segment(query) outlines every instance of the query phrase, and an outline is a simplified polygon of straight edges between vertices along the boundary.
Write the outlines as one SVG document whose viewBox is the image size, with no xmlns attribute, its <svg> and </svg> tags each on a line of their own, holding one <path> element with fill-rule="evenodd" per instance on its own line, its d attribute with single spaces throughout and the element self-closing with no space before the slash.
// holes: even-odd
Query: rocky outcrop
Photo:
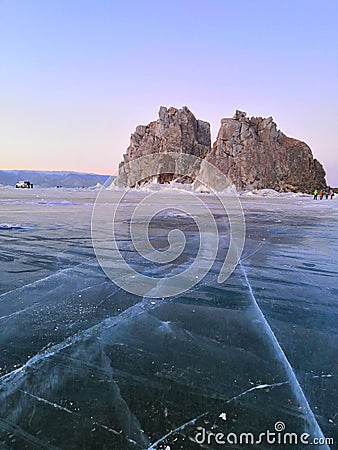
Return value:
<svg viewBox="0 0 338 450">
<path fill-rule="evenodd" d="M 206 158 L 211 163 L 217 166 L 239 190 L 268 189 L 273 189 L 277 191 L 312 192 L 314 188 L 326 188 L 325 172 L 321 164 L 314 158 L 308 145 L 296 139 L 288 137 L 279 130 L 271 117 L 266 118 L 256 117 L 247 118 L 244 112 L 236 111 L 233 118 L 226 118 L 221 120 L 221 126 L 215 143 Z"/>
<path fill-rule="evenodd" d="M 197 120 L 190 110 L 186 107 L 178 109 L 172 107 L 168 108 L 161 106 L 159 110 L 159 119 L 146 125 L 137 126 L 135 132 L 131 135 L 130 144 L 124 156 L 124 160 L 119 167 L 119 183 L 131 187 L 135 186 L 135 177 L 130 172 L 130 168 L 127 164 L 134 159 L 151 154 L 166 154 L 171 152 L 185 154 L 190 154 L 198 157 L 202 159 L 210 152 L 211 144 L 210 123 L 201 120 Z M 177 179 L 182 182 L 193 182 L 193 175 L 197 175 L 199 167 L 195 167 L 192 171 L 192 179 L 182 178 L 179 174 L 171 173 L 162 173 L 153 180 L 159 183 L 165 183 Z M 149 167 L 144 167 L 144 177 L 142 174 L 142 167 L 138 166 L 138 182 L 143 181 L 148 181 Z M 157 165 L 161 163 L 160 158 L 154 158 L 154 166 L 151 171 L 158 174 Z"/>
<path fill-rule="evenodd" d="M 222 173 L 226 174 L 231 184 L 235 185 L 238 190 L 273 189 L 277 191 L 312 192 L 314 188 L 326 188 L 325 172 L 321 164 L 314 158 L 308 145 L 296 139 L 288 137 L 278 130 L 272 118 L 247 117 L 245 112 L 236 111 L 233 118 L 221 119 L 221 126 L 215 143 L 211 149 L 210 127 L 209 123 L 196 119 L 187 107 L 177 109 L 172 107 L 168 109 L 162 106 L 159 111 L 159 119 L 146 126 L 140 125 L 131 136 L 130 145 L 119 168 L 117 184 L 132 187 L 142 182 L 153 181 L 165 183 L 176 179 L 181 182 L 191 182 L 205 169 L 200 162 L 189 168 L 189 177 L 173 172 L 164 173 L 157 169 L 162 165 L 168 167 L 168 160 L 164 162 L 163 157 L 170 152 L 193 155 L 216 166 Z M 153 154 L 158 156 L 148 159 L 146 165 L 129 165 L 140 157 Z M 160 175 L 150 177 L 150 173 Z M 212 178 L 212 174 L 208 173 L 208 178 Z"/>
</svg>

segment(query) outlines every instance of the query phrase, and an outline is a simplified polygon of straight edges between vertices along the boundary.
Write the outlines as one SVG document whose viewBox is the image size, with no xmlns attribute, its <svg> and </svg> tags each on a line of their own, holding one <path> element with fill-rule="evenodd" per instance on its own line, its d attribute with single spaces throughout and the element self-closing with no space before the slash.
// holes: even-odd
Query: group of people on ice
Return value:
<svg viewBox="0 0 338 450">
<path fill-rule="evenodd" d="M 315 189 L 314 192 L 314 200 L 317 200 L 319 195 L 319 199 L 321 200 L 325 197 L 327 199 L 331 198 L 331 200 L 333 199 L 334 195 L 335 195 L 333 190 L 331 189 L 325 190 L 325 192 L 322 188 L 322 190 Z"/>
</svg>

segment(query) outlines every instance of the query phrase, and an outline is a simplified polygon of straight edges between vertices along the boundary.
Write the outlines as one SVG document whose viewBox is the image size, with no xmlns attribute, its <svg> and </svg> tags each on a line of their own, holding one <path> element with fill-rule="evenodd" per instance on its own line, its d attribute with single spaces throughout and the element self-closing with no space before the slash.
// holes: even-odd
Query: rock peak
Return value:
<svg viewBox="0 0 338 450">
<path fill-rule="evenodd" d="M 230 182 L 239 190 L 272 189 L 279 191 L 311 192 L 316 188 L 326 188 L 325 172 L 321 164 L 314 158 L 311 150 L 307 144 L 296 139 L 288 137 L 278 130 L 277 126 L 272 117 L 247 117 L 247 113 L 239 110 L 235 111 L 233 118 L 225 118 L 221 120 L 221 126 L 215 143 L 211 149 L 210 123 L 196 119 L 187 106 L 179 108 L 160 106 L 157 120 L 146 125 L 137 126 L 135 131 L 131 136 L 130 143 L 119 169 L 122 182 L 129 187 L 134 185 L 134 178 L 128 172 L 126 164 L 132 160 L 145 155 L 170 152 L 191 154 L 209 162 L 226 174 Z M 163 174 L 156 181 L 161 183 L 168 182 L 176 178 L 178 174 Z M 195 167 L 193 173 L 197 176 L 201 168 Z M 181 180 L 188 183 L 194 180 Z"/>
<path fill-rule="evenodd" d="M 288 137 L 279 130 L 272 117 L 247 117 L 245 112 L 237 110 L 232 118 L 221 119 L 221 126 L 216 140 L 211 151 L 207 156 L 207 160 L 219 168 L 239 190 L 272 189 L 277 191 L 312 192 L 314 188 L 326 188 L 325 172 L 321 164 L 313 158 L 312 151 L 306 143 L 293 138 Z"/>
<path fill-rule="evenodd" d="M 191 154 L 202 159 L 211 151 L 211 142 L 210 123 L 197 119 L 186 105 L 179 109 L 171 107 L 160 106 L 158 114 L 159 118 L 145 126 L 137 126 L 134 133 L 131 135 L 130 144 L 124 156 L 124 160 L 120 165 L 119 172 L 128 187 L 134 185 L 133 177 L 126 172 L 126 164 L 133 159 L 150 154 L 159 153 L 166 153 L 170 152 Z M 168 176 L 161 176 L 157 181 L 161 183 L 168 182 L 176 178 L 176 174 L 166 175 Z M 156 173 L 156 167 L 154 167 L 154 173 Z"/>
<path fill-rule="evenodd" d="M 233 119 L 236 120 L 245 119 L 247 115 L 247 113 L 243 111 L 237 110 L 236 110 L 233 116 Z"/>
</svg>

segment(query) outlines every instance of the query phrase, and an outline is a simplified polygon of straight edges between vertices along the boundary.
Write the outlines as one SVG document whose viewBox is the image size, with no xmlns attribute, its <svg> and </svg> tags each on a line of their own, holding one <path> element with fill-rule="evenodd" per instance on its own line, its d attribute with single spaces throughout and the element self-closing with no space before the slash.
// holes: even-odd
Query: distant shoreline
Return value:
<svg viewBox="0 0 338 450">
<path fill-rule="evenodd" d="M 111 177 L 108 175 L 103 175 L 91 173 L 67 171 L 46 171 L 24 170 L 0 170 L 0 185 L 3 186 L 15 187 L 16 184 L 21 181 L 29 181 L 35 188 L 39 187 L 44 188 L 61 187 L 70 188 L 93 187 L 98 185 L 102 185 Z"/>
</svg>

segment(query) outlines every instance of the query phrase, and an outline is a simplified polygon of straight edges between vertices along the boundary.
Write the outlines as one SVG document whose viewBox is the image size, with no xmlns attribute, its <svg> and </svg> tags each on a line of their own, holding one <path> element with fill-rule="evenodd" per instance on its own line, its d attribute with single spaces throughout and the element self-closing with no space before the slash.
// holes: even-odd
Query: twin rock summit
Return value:
<svg viewBox="0 0 338 450">
<path fill-rule="evenodd" d="M 172 107 L 168 108 L 161 106 L 159 110 L 159 118 L 145 126 L 139 125 L 131 136 L 130 145 L 123 156 L 124 160 L 119 166 L 118 184 L 133 187 L 140 182 L 155 181 L 153 177 L 149 177 L 149 173 L 157 173 L 158 158 L 154 158 L 154 167 L 149 168 L 149 164 L 142 170 L 138 169 L 137 183 L 130 167 L 132 162 L 143 156 L 155 154 L 160 156 L 170 152 L 193 155 L 201 159 L 198 167 L 193 168 L 191 177 L 183 177 L 179 174 L 171 173 L 161 173 L 155 179 L 159 183 L 167 183 L 175 179 L 182 182 L 193 182 L 203 168 L 203 161 L 207 161 L 218 168 L 238 190 L 273 189 L 280 192 L 290 191 L 312 193 L 315 188 L 321 189 L 326 187 L 325 172 L 323 166 L 314 158 L 311 150 L 307 144 L 299 140 L 288 137 L 278 129 L 272 118 L 247 117 L 246 113 L 237 110 L 232 118 L 222 119 L 216 142 L 211 146 L 210 123 L 196 119 L 192 112 L 186 107 L 179 109 Z"/>
</svg>

